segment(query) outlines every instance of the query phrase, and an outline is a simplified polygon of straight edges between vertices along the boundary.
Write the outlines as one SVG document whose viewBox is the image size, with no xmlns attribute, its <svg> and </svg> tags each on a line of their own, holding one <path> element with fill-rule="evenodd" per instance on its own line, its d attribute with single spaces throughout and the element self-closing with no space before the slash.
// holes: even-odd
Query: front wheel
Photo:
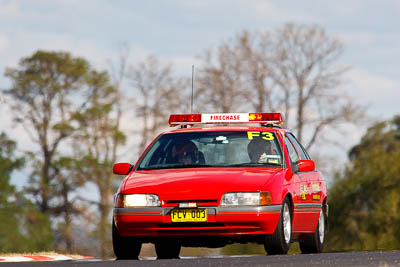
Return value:
<svg viewBox="0 0 400 267">
<path fill-rule="evenodd" d="M 318 253 L 322 253 L 325 239 L 326 230 L 325 217 L 324 213 L 321 209 L 317 227 L 314 233 L 306 238 L 305 240 L 300 241 L 300 249 L 303 254 Z"/>
<path fill-rule="evenodd" d="M 179 259 L 179 255 L 181 248 L 181 244 L 178 242 L 174 240 L 161 240 L 156 242 L 155 243 L 155 250 L 157 255 L 157 259 Z"/>
<path fill-rule="evenodd" d="M 141 249 L 142 243 L 137 240 L 136 238 L 132 237 L 124 237 L 119 235 L 118 230 L 113 221 L 112 226 L 112 241 L 114 253 L 115 255 L 117 260 L 126 259 L 138 259 L 139 254 Z"/>
<path fill-rule="evenodd" d="M 290 247 L 291 238 L 292 230 L 292 222 L 290 204 L 289 200 L 286 197 L 282 206 L 281 214 L 279 218 L 278 224 L 275 230 L 274 234 L 265 236 L 264 247 L 268 255 L 287 254 Z"/>
</svg>

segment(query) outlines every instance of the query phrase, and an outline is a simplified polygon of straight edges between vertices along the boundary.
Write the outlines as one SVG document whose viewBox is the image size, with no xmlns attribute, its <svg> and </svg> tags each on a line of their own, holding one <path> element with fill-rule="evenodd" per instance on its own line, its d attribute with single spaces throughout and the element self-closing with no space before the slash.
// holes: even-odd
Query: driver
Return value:
<svg viewBox="0 0 400 267">
<path fill-rule="evenodd" d="M 267 157 L 268 154 L 272 154 L 273 149 L 272 144 L 272 143 L 268 141 L 261 138 L 254 138 L 254 139 L 250 141 L 247 147 L 249 157 L 252 163 L 267 163 L 268 158 Z"/>
<path fill-rule="evenodd" d="M 172 158 L 173 158 L 175 162 L 185 165 L 195 164 L 199 162 L 199 152 L 197 147 L 193 142 L 189 141 L 184 141 L 186 142 L 176 144 L 173 148 L 172 151 Z"/>
</svg>

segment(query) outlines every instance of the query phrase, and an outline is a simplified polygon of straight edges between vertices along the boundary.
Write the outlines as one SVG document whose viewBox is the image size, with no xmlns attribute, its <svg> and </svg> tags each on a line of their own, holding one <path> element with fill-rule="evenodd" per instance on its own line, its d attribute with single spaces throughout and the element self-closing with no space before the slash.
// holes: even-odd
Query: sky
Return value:
<svg viewBox="0 0 400 267">
<path fill-rule="evenodd" d="M 343 42 L 345 50 L 340 60 L 340 64 L 351 66 L 345 77 L 346 82 L 344 88 L 351 97 L 366 107 L 371 120 L 388 119 L 400 113 L 400 36 L 399 32 L 400 18 L 400 0 L 346 0 L 328 1 L 310 0 L 306 1 L 268 0 L 201 0 L 196 1 L 178 0 L 155 0 L 151 1 L 129 0 L 0 0 L 0 88 L 7 88 L 11 82 L 3 76 L 6 67 L 16 67 L 20 58 L 32 55 L 37 49 L 64 51 L 69 51 L 75 56 L 81 56 L 87 59 L 96 67 L 102 69 L 108 68 L 108 60 L 117 58 L 121 44 L 128 44 L 131 52 L 129 62 L 135 63 L 149 55 L 155 55 L 163 61 L 172 63 L 178 73 L 184 73 L 189 76 L 191 72 L 191 65 L 199 62 L 198 57 L 205 49 L 216 45 L 243 30 L 256 31 L 274 30 L 288 22 L 303 24 L 317 24 L 323 27 L 330 36 L 338 38 Z M 6 98 L 0 94 L 0 131 L 12 132 L 18 143 L 24 147 L 32 146 L 21 128 L 13 128 L 9 117 L 9 111 L 5 104 Z M 348 145 L 356 143 L 365 131 L 368 123 L 354 130 Z"/>
</svg>

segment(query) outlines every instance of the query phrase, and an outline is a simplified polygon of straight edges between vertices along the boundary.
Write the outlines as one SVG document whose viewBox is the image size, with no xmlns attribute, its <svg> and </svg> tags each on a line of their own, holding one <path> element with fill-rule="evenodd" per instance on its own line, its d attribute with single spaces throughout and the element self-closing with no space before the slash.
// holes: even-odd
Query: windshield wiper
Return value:
<svg viewBox="0 0 400 267">
<path fill-rule="evenodd" d="M 198 164 L 188 164 L 184 165 L 174 165 L 173 168 L 192 168 L 207 167 L 215 167 L 214 165 Z"/>
<path fill-rule="evenodd" d="M 138 170 L 144 170 L 161 169 L 166 169 L 183 168 L 196 168 L 211 167 L 215 167 L 214 165 L 198 164 L 185 164 L 187 165 L 181 164 L 176 164 L 172 165 L 158 165 L 150 166 L 145 168 L 141 168 Z"/>
<path fill-rule="evenodd" d="M 273 163 L 257 163 L 245 162 L 247 163 L 243 163 L 224 165 L 216 165 L 196 164 L 186 164 L 188 165 L 181 164 L 161 165 L 155 165 L 144 168 L 139 168 L 139 170 L 146 170 L 165 169 L 169 169 L 190 168 L 198 168 L 217 167 L 221 168 L 226 167 L 268 167 L 281 168 L 283 164 Z"/>
<path fill-rule="evenodd" d="M 278 167 L 282 167 L 282 164 L 276 163 L 252 163 L 246 162 L 248 163 L 240 163 L 236 164 L 224 165 L 224 167 L 246 167 L 261 166 L 265 167 L 269 166 Z"/>
</svg>

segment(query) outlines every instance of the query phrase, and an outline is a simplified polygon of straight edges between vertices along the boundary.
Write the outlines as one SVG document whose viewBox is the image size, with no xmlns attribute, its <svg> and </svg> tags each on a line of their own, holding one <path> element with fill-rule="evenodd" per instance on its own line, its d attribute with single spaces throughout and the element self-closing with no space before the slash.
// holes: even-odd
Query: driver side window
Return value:
<svg viewBox="0 0 400 267">
<path fill-rule="evenodd" d="M 299 154 L 301 159 L 304 160 L 310 159 L 310 158 L 305 150 L 297 140 L 291 133 L 287 133 L 287 137 L 289 138 L 291 142 L 294 146 L 298 154 Z"/>
<path fill-rule="evenodd" d="M 287 149 L 291 163 L 292 163 L 292 165 L 296 163 L 296 162 L 300 160 L 300 159 L 296 151 L 296 150 L 290 140 L 286 137 L 285 138 L 285 145 Z"/>
</svg>

